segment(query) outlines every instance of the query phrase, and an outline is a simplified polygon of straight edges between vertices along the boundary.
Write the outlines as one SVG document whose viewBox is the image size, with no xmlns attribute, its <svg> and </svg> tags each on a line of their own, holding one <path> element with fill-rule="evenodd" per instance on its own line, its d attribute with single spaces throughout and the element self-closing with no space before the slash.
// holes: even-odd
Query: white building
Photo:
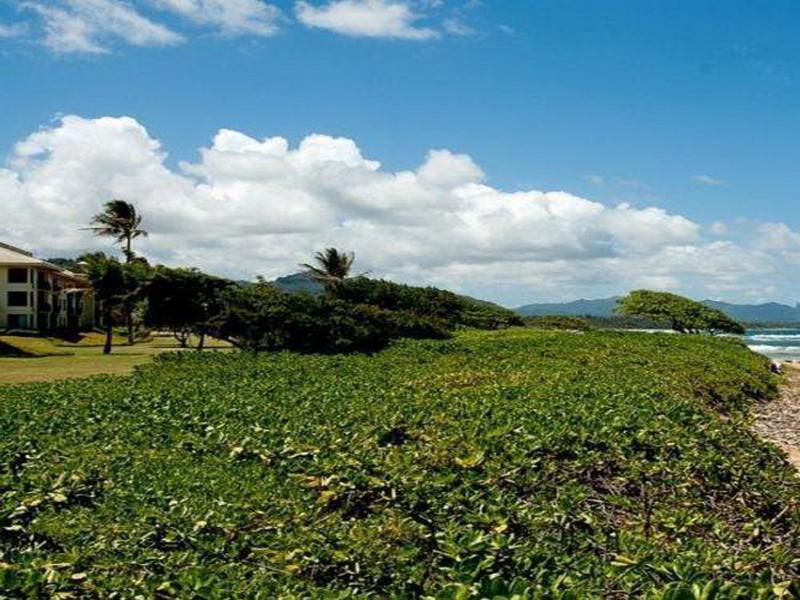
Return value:
<svg viewBox="0 0 800 600">
<path fill-rule="evenodd" d="M 94 323 L 94 303 L 91 288 L 86 278 L 35 257 L 29 252 L 0 242 L 0 331 L 22 329 L 45 331 L 59 328 L 80 329 L 91 329 Z"/>
</svg>

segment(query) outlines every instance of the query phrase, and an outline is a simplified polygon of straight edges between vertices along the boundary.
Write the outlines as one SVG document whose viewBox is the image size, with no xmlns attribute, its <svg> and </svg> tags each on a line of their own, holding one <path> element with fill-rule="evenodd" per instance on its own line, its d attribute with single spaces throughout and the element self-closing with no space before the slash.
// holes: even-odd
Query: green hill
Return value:
<svg viewBox="0 0 800 600">
<path fill-rule="evenodd" d="M 308 293 L 316 295 L 323 293 L 324 287 L 321 283 L 302 273 L 297 273 L 275 279 L 272 284 L 283 292 L 290 293 Z"/>
<path fill-rule="evenodd" d="M 617 303 L 619 299 L 617 296 L 612 298 L 589 300 L 583 299 L 570 302 L 560 303 L 544 303 L 527 305 L 516 308 L 515 311 L 524 316 L 584 316 L 607 317 L 614 316 Z"/>
</svg>

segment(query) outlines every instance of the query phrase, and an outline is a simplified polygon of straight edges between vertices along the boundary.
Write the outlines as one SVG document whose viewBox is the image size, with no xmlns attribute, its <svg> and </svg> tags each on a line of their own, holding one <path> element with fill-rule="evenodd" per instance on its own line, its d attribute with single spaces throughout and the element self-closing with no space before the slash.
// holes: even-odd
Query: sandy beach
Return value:
<svg viewBox="0 0 800 600">
<path fill-rule="evenodd" d="M 788 459 L 796 468 L 800 469 L 800 363 L 793 361 L 785 361 L 780 363 L 784 371 L 784 381 L 781 386 L 780 394 L 775 400 L 757 407 L 755 411 L 754 431 L 763 438 L 773 443 L 782 449 L 786 454 Z"/>
</svg>

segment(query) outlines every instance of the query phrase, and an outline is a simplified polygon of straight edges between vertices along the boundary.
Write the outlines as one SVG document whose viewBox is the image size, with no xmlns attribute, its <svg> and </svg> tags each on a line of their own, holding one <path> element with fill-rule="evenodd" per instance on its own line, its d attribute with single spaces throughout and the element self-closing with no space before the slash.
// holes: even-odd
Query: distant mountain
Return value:
<svg viewBox="0 0 800 600">
<path fill-rule="evenodd" d="M 513 309 L 518 313 L 524 316 L 584 316 L 607 317 L 614 316 L 616 307 L 619 299 L 617 296 L 612 298 L 600 299 L 592 300 L 584 299 L 563 303 L 552 303 L 532 304 Z"/>
<path fill-rule="evenodd" d="M 731 317 L 744 323 L 795 324 L 800 322 L 800 305 L 794 307 L 777 303 L 769 303 L 754 305 L 742 305 L 709 300 L 702 302 L 711 307 L 722 311 Z M 611 298 L 592 300 L 579 300 L 563 303 L 552 303 L 532 304 L 516 308 L 516 312 L 524 316 L 548 316 L 553 315 L 576 316 L 611 317 L 615 315 L 615 309 L 619 298 Z"/>
<path fill-rule="evenodd" d="M 74 271 L 78 267 L 78 263 L 77 259 L 59 257 L 57 258 L 50 258 L 46 259 L 46 262 L 57 266 L 63 269 Z"/>
<path fill-rule="evenodd" d="M 713 308 L 723 311 L 731 317 L 739 321 L 746 323 L 800 323 L 800 307 L 796 306 L 794 307 L 787 305 L 776 303 L 769 303 L 757 305 L 740 305 L 707 300 L 703 303 Z"/>
<path fill-rule="evenodd" d="M 317 295 L 323 293 L 324 287 L 321 283 L 302 273 L 297 273 L 278 278 L 271 283 L 282 291 L 288 293 L 309 293 L 313 295 Z"/>
</svg>

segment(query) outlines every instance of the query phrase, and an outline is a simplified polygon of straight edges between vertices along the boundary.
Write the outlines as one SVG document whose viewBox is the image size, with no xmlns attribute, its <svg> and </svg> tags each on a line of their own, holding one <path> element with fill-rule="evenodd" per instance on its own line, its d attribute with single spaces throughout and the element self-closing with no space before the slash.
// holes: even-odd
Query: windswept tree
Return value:
<svg viewBox="0 0 800 600">
<path fill-rule="evenodd" d="M 617 311 L 620 315 L 644 317 L 666 325 L 675 331 L 682 333 L 727 333 L 742 334 L 746 331 L 743 326 L 721 311 L 681 296 L 669 293 L 645 290 L 635 290 L 620 301 Z"/>
<path fill-rule="evenodd" d="M 139 237 L 146 237 L 149 233 L 141 227 L 143 219 L 133 204 L 120 199 L 114 199 L 104 205 L 102 212 L 95 215 L 91 220 L 89 229 L 97 235 L 111 237 L 118 243 L 122 244 L 122 249 L 127 262 L 131 262 L 135 256 L 132 249 L 132 241 Z"/>
<path fill-rule="evenodd" d="M 85 256 L 81 264 L 82 270 L 87 276 L 92 286 L 95 298 L 101 310 L 103 325 L 106 334 L 103 354 L 110 354 L 112 349 L 113 335 L 113 327 L 118 315 L 123 309 L 127 293 L 126 276 L 124 266 L 116 259 L 100 253 L 95 253 Z"/>
<path fill-rule="evenodd" d="M 309 277 L 317 281 L 325 286 L 326 290 L 330 291 L 334 289 L 350 275 L 355 259 L 355 254 L 352 252 L 344 252 L 334 248 L 326 248 L 325 250 L 316 253 L 314 259 L 314 264 L 306 263 L 299 265 L 305 269 L 305 274 Z"/>
</svg>

